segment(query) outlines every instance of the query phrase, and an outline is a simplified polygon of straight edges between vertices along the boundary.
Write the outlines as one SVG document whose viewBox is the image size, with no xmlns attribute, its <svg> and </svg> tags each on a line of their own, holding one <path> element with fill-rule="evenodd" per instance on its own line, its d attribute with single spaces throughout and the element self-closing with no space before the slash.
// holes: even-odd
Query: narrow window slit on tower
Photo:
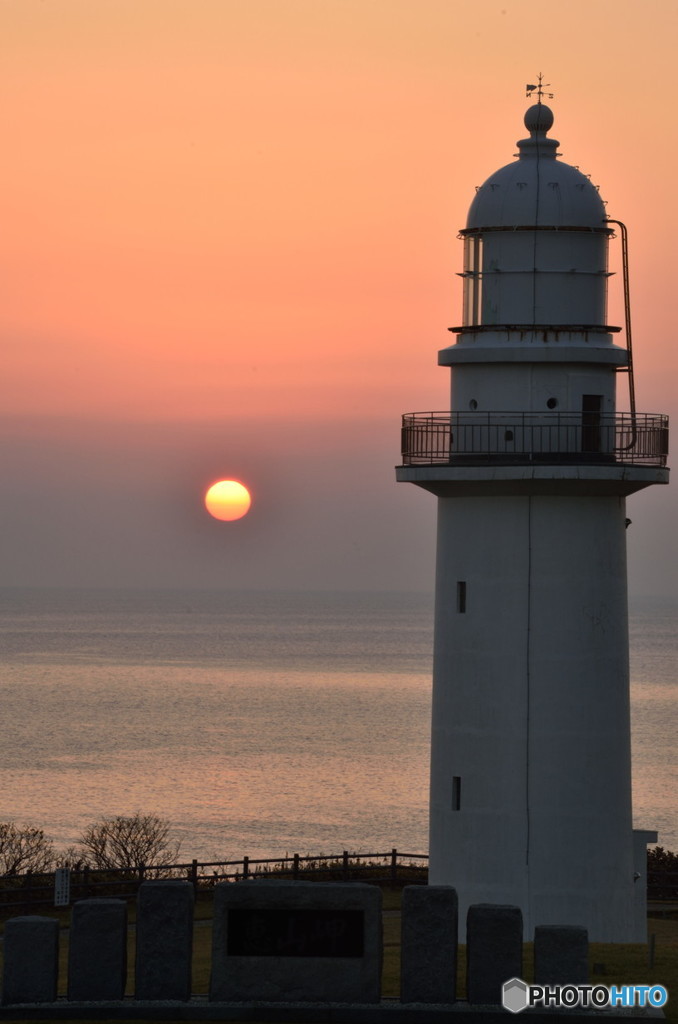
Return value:
<svg viewBox="0 0 678 1024">
<path fill-rule="evenodd" d="M 457 611 L 460 613 L 466 613 L 466 581 L 457 581 Z"/>
<path fill-rule="evenodd" d="M 452 780 L 452 811 L 459 811 L 461 804 L 461 777 L 455 775 Z"/>
</svg>

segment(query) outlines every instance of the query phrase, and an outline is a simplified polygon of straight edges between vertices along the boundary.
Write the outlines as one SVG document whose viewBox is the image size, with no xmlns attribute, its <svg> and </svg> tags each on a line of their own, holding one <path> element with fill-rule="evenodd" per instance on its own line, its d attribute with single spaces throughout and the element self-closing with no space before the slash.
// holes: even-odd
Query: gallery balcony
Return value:
<svg viewBox="0 0 678 1024">
<path fill-rule="evenodd" d="M 665 467 L 668 453 L 668 416 L 656 414 L 624 413 L 608 416 L 603 414 L 512 412 L 421 412 L 404 414 L 402 425 L 402 467 L 428 466 L 533 465 L 608 465 Z"/>
</svg>

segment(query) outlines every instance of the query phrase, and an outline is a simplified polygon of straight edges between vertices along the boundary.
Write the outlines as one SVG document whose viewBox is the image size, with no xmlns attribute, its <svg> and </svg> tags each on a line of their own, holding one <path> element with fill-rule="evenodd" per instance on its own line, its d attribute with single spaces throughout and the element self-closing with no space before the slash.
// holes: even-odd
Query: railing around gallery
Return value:
<svg viewBox="0 0 678 1024">
<path fill-rule="evenodd" d="M 503 462 L 527 463 L 531 462 L 612 463 L 665 466 L 668 453 L 668 417 L 660 414 L 639 414 L 621 413 L 610 416 L 596 413 L 565 413 L 493 412 L 420 412 L 404 414 L 402 424 L 402 462 L 404 466 L 480 463 L 497 460 Z"/>
<path fill-rule="evenodd" d="M 179 864 L 153 865 L 114 869 L 75 868 L 70 871 L 70 902 L 96 897 L 133 898 L 143 881 L 155 879 L 186 879 L 192 882 L 197 895 L 208 894 L 217 882 L 269 879 L 332 881 L 368 881 L 376 884 L 397 886 L 427 880 L 428 855 L 403 853 L 394 848 L 386 853 L 355 853 L 347 851 L 333 855 L 288 855 L 276 858 L 243 858 L 239 860 L 204 862 L 196 860 Z M 34 911 L 41 907 L 53 906 L 55 901 L 55 873 L 29 873 L 0 877 L 0 915 L 5 916 Z"/>
</svg>

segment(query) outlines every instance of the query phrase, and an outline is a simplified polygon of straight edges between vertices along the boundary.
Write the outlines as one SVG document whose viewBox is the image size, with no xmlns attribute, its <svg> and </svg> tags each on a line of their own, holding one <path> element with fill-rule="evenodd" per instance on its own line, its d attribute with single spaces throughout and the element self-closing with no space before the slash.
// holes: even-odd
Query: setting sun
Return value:
<svg viewBox="0 0 678 1024">
<path fill-rule="evenodd" d="M 239 482 L 234 480 L 222 480 L 212 485 L 206 492 L 204 501 L 206 509 L 214 518 L 224 521 L 231 521 L 239 519 L 246 515 L 251 505 L 251 496 L 247 488 Z"/>
</svg>

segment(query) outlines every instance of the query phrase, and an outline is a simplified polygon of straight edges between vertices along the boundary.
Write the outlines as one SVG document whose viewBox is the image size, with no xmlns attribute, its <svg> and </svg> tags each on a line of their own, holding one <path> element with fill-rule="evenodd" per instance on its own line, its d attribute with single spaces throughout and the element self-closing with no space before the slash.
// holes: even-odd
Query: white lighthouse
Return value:
<svg viewBox="0 0 678 1024">
<path fill-rule="evenodd" d="M 464 230 L 463 325 L 453 329 L 457 341 L 439 353 L 439 364 L 452 368 L 451 412 L 407 414 L 403 420 L 403 459 L 396 478 L 416 484 L 438 496 L 438 516 L 430 816 L 430 882 L 458 888 L 461 928 L 469 905 L 479 903 L 513 904 L 522 908 L 526 939 L 537 924 L 585 925 L 592 941 L 630 942 L 645 938 L 634 881 L 631 787 L 625 496 L 653 484 L 666 483 L 667 417 L 629 412 L 616 412 L 618 370 L 633 395 L 629 331 L 607 325 L 608 246 L 614 234 L 626 234 L 620 222 L 609 221 L 597 189 L 578 169 L 558 160 L 557 141 L 548 137 L 554 115 L 538 101 L 524 115 L 528 137 L 519 142 L 517 159 L 498 170 L 476 192 Z"/>
</svg>

